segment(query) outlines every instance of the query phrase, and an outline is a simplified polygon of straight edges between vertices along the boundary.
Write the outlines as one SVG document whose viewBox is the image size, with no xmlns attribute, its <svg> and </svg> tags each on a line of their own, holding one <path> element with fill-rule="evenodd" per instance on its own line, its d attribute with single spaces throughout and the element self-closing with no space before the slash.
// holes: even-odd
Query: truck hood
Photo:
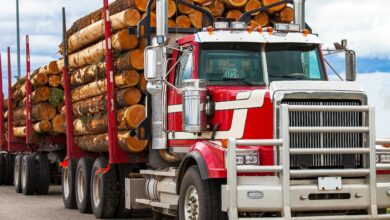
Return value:
<svg viewBox="0 0 390 220">
<path fill-rule="evenodd" d="M 281 92 L 295 92 L 315 93 L 319 92 L 346 93 L 364 93 L 364 92 L 361 86 L 355 82 L 349 82 L 327 81 L 275 81 L 270 84 L 270 89 L 271 97 L 274 98 L 276 93 Z"/>
</svg>

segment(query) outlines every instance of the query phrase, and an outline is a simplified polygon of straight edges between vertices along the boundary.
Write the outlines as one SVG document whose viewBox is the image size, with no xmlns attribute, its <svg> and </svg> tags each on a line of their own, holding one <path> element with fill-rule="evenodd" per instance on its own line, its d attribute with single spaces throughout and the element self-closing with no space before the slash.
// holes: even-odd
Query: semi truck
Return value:
<svg viewBox="0 0 390 220">
<path fill-rule="evenodd" d="M 286 0 L 255 9 L 242 15 L 238 21 L 217 20 L 206 10 L 181 0 L 176 2 L 203 13 L 203 29 L 168 28 L 167 1 L 156 0 L 156 28 L 150 25 L 153 1 L 148 2 L 145 16 L 136 28 L 130 28 L 128 32 L 147 38 L 148 47 L 144 48 L 145 76 L 147 81 L 146 116 L 137 128 L 129 131 L 130 136 L 150 142 L 147 154 L 133 155 L 119 149 L 117 137 L 116 112 L 108 2 L 104 0 L 104 12 L 106 77 L 107 83 L 108 139 L 109 147 L 107 153 L 94 153 L 82 150 L 74 143 L 72 108 L 68 69 L 66 28 L 64 24 L 64 82 L 67 131 L 67 157 L 62 163 L 62 192 L 65 208 L 78 208 L 85 213 L 89 207 L 97 218 L 123 217 L 140 210 L 151 209 L 156 220 L 165 216 L 186 219 L 384 219 L 390 218 L 383 210 L 390 206 L 390 184 L 388 150 L 375 147 L 388 141 L 375 139 L 375 109 L 368 105 L 368 97 L 356 82 L 356 54 L 343 42 L 337 50 L 346 54 L 346 80 L 342 82 L 330 81 L 326 69 L 321 40 L 305 22 L 305 0 Z M 294 22 L 290 24 L 276 24 L 272 27 L 252 27 L 247 25 L 252 14 L 264 11 L 282 4 L 292 4 L 294 8 Z"/>
</svg>

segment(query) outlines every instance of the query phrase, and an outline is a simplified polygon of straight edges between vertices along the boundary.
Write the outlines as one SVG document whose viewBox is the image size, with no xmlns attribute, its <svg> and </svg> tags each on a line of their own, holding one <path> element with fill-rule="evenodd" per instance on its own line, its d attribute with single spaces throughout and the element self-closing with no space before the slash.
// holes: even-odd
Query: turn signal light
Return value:
<svg viewBox="0 0 390 220">
<path fill-rule="evenodd" d="M 308 29 L 304 29 L 303 31 L 303 35 L 306 37 L 309 33 L 310 35 L 310 31 Z"/>
<path fill-rule="evenodd" d="M 223 148 L 227 148 L 228 146 L 228 139 L 223 139 L 221 140 L 222 146 Z"/>
<path fill-rule="evenodd" d="M 247 28 L 246 29 L 248 33 L 251 33 L 253 31 L 253 27 L 251 26 L 247 26 Z"/>
<path fill-rule="evenodd" d="M 273 34 L 273 28 L 272 27 L 268 27 L 267 30 L 268 34 L 271 35 Z"/>
<path fill-rule="evenodd" d="M 214 30 L 215 29 L 211 26 L 208 26 L 207 29 L 207 33 L 208 31 L 209 35 L 213 35 L 212 34 Z"/>
</svg>

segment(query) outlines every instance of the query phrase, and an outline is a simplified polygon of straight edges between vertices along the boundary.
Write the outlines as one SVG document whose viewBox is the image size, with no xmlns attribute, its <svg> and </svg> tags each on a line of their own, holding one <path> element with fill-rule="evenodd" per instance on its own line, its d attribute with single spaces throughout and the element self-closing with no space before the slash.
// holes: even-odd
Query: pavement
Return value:
<svg viewBox="0 0 390 220">
<path fill-rule="evenodd" d="M 26 196 L 22 194 L 17 194 L 13 186 L 0 186 L 0 220 L 95 220 L 96 218 L 91 214 L 82 214 L 77 210 L 64 209 L 61 192 L 61 186 L 56 185 L 54 186 L 50 186 L 49 194 L 45 196 Z M 136 218 L 131 218 L 131 220 L 145 220 L 152 219 L 149 217 L 143 217 L 141 216 Z M 143 216 L 148 216 L 148 214 L 143 214 Z"/>
</svg>

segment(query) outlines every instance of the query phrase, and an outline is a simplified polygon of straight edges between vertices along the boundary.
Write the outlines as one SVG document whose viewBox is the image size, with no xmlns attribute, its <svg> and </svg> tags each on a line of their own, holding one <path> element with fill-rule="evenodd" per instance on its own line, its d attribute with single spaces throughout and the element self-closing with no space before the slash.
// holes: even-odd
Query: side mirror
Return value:
<svg viewBox="0 0 390 220">
<path fill-rule="evenodd" d="M 345 54 L 346 66 L 346 80 L 349 81 L 355 81 L 356 79 L 356 54 L 354 51 L 350 50 L 346 50 Z"/>
<path fill-rule="evenodd" d="M 144 71 L 146 80 L 155 80 L 157 77 L 157 52 L 155 48 L 146 48 L 145 50 L 144 57 L 145 55 L 144 64 Z"/>
</svg>

